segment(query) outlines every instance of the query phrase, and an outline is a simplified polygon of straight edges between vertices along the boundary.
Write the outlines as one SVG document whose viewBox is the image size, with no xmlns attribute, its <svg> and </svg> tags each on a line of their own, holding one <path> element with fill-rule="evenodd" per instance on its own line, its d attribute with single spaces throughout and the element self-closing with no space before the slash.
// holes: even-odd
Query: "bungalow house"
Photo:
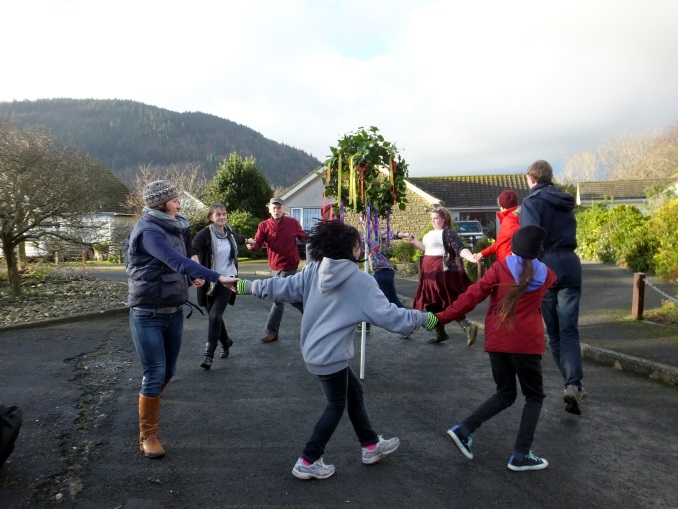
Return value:
<svg viewBox="0 0 678 509">
<path fill-rule="evenodd" d="M 466 176 L 410 178 L 406 179 L 406 196 L 408 201 L 406 211 L 394 210 L 392 215 L 391 224 L 394 229 L 413 232 L 419 234 L 430 225 L 430 210 L 437 206 L 446 206 L 450 211 L 455 221 L 478 219 L 491 237 L 494 233 L 496 212 L 498 210 L 496 200 L 499 193 L 506 189 L 514 189 L 518 194 L 520 199 L 527 195 L 528 189 L 523 173 L 510 175 Z M 310 229 L 320 217 L 322 205 L 331 201 L 324 197 L 324 186 L 322 180 L 322 167 L 320 167 L 286 190 L 280 197 L 284 200 L 287 213 L 298 220 L 304 229 Z"/>
<path fill-rule="evenodd" d="M 594 203 L 609 203 L 613 205 L 619 205 L 623 204 L 636 206 L 641 212 L 646 213 L 650 201 L 647 197 L 646 191 L 650 188 L 657 188 L 666 189 L 676 185 L 676 178 L 672 179 L 658 179 L 582 182 L 577 184 L 577 204 L 583 206 L 590 206 Z"/>
</svg>

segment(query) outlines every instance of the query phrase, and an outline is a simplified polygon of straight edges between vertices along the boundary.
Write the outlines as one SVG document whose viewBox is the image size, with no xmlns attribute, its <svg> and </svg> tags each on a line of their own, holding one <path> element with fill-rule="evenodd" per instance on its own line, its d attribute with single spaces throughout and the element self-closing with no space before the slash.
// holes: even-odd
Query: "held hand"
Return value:
<svg viewBox="0 0 678 509">
<path fill-rule="evenodd" d="M 220 275 L 218 282 L 222 285 L 230 290 L 235 292 L 236 290 L 236 285 L 239 280 L 239 278 L 233 277 L 227 277 L 222 275 L 221 277 Z"/>
<path fill-rule="evenodd" d="M 439 323 L 438 319 L 435 314 L 431 313 L 432 312 L 427 312 L 426 315 L 428 315 L 426 324 L 424 325 L 426 329 L 426 330 L 430 331 L 434 329 L 438 324 Z"/>
</svg>

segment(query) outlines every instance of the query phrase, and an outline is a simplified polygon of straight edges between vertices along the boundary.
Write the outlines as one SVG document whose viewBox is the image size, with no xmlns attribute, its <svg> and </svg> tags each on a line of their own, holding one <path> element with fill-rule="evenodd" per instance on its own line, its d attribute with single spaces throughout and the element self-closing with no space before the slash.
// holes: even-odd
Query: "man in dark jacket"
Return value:
<svg viewBox="0 0 678 509">
<path fill-rule="evenodd" d="M 547 233 L 543 245 L 544 251 L 541 260 L 554 271 L 558 278 L 556 282 L 545 294 L 542 305 L 542 312 L 548 334 L 551 353 L 564 379 L 564 398 L 566 405 L 566 411 L 577 415 L 581 414 L 580 404 L 587 394 L 582 387 L 583 370 L 581 356 L 578 323 L 582 276 L 581 261 L 575 253 L 576 244 L 576 219 L 574 214 L 575 198 L 571 194 L 564 192 L 552 183 L 553 173 L 551 165 L 547 161 L 539 160 L 528 167 L 526 177 L 530 192 L 522 203 L 520 215 L 520 226 L 537 225 L 543 227 Z"/>
</svg>

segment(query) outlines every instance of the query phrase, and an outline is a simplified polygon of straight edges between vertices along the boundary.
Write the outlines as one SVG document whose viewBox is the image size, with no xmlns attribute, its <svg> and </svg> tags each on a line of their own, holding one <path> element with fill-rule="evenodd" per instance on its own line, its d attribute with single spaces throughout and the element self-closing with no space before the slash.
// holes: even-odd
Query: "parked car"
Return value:
<svg viewBox="0 0 678 509">
<path fill-rule="evenodd" d="M 474 247 L 477 241 L 486 237 L 480 222 L 476 220 L 469 220 L 465 221 L 456 221 L 455 228 L 458 234 L 467 245 Z"/>
</svg>

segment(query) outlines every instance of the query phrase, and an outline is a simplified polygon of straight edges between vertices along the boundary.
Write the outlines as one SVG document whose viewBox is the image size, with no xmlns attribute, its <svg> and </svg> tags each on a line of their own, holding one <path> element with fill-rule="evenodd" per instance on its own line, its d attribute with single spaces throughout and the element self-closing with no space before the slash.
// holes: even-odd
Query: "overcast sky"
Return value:
<svg viewBox="0 0 678 509">
<path fill-rule="evenodd" d="M 612 135 L 624 132 L 645 132 L 668 127 L 678 121 L 678 0 L 462 0 L 262 0 L 214 1 L 188 0 L 4 0 L 0 7 L 0 43 L 2 50 L 0 101 L 51 98 L 129 99 L 179 112 L 196 111 L 212 114 L 250 127 L 266 137 L 303 150 L 323 160 L 338 139 L 362 126 L 377 126 L 386 139 L 397 144 L 414 177 L 521 172 L 535 159 L 549 159 L 557 169 L 570 156 L 596 146 Z"/>
</svg>

